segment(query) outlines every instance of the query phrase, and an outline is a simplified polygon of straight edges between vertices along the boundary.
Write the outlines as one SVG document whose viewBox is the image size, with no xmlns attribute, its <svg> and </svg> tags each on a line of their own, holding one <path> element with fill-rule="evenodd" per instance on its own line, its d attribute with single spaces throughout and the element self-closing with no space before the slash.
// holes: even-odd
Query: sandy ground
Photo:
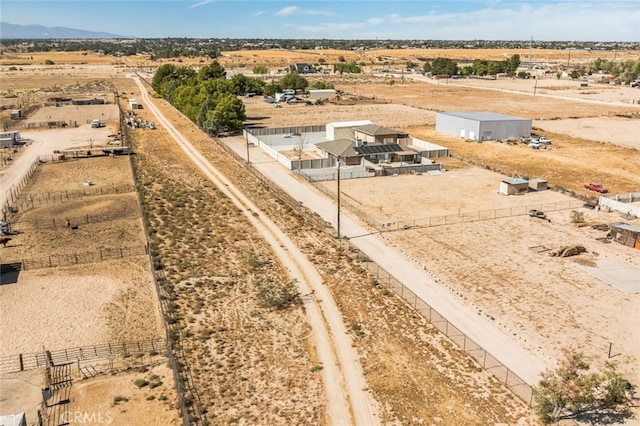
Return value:
<svg viewBox="0 0 640 426">
<path fill-rule="evenodd" d="M 133 371 L 121 373 L 114 376 L 100 376 L 75 382 L 71 389 L 71 396 L 73 404 L 68 415 L 71 424 L 110 424 L 128 426 L 151 426 L 161 424 L 178 424 L 182 422 L 178 415 L 173 387 L 172 370 L 165 364 L 159 364 L 143 371 Z M 137 380 L 146 380 L 149 384 L 139 388 L 133 383 Z"/>
<path fill-rule="evenodd" d="M 640 148 L 640 141 L 637 136 L 640 132 L 640 118 L 632 119 L 621 117 L 596 117 L 592 118 L 584 118 L 553 120 L 535 120 L 534 125 L 548 131 L 560 134 L 569 134 L 576 137 L 599 142 L 611 142 L 623 146 L 636 149 Z"/>
<path fill-rule="evenodd" d="M 490 217 L 491 209 L 520 211 L 519 216 L 423 229 L 385 233 L 386 238 L 410 254 L 442 280 L 467 308 L 490 314 L 503 330 L 517 339 L 522 346 L 542 359 L 553 362 L 568 342 L 560 336 L 570 336 L 589 357 L 600 362 L 607 359 L 608 342 L 613 342 L 622 354 L 618 359 L 622 371 L 632 377 L 640 378 L 640 338 L 633 319 L 640 303 L 640 293 L 626 294 L 579 269 L 578 265 L 595 266 L 604 259 L 617 259 L 640 270 L 640 262 L 633 249 L 615 243 L 603 244 L 593 238 L 605 236 L 606 232 L 594 230 L 590 226 L 578 227 L 571 222 L 571 209 L 552 211 L 573 204 L 584 214 L 586 223 L 611 223 L 619 220 L 619 214 L 580 209 L 578 200 L 550 190 L 530 193 L 520 196 L 504 196 L 497 193 L 498 184 L 504 176 L 487 170 L 466 167 L 449 171 L 440 176 L 408 175 L 375 179 L 375 186 L 371 180 L 343 180 L 340 185 L 347 204 L 380 223 L 393 223 L 392 229 L 416 223 L 429 223 L 426 218 L 448 215 L 460 215 L 467 218 Z M 578 244 L 585 246 L 589 253 L 569 259 L 550 258 L 547 251 L 539 253 L 529 247 L 544 246 L 551 250 Z M 546 210 L 550 223 L 521 214 L 533 208 Z M 335 182 L 323 182 L 323 187 L 335 193 Z"/>
</svg>

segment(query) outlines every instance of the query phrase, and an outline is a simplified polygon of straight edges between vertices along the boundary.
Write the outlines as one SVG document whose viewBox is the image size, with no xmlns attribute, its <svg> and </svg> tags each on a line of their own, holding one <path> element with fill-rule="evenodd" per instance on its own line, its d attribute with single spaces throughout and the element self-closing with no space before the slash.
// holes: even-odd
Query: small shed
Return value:
<svg viewBox="0 0 640 426">
<path fill-rule="evenodd" d="M 520 195 L 528 192 L 529 183 L 527 180 L 519 178 L 515 178 L 511 179 L 506 179 L 500 182 L 499 194 L 504 195 Z"/>
<path fill-rule="evenodd" d="M 612 239 L 623 245 L 640 249 L 640 226 L 630 224 L 622 222 L 611 223 L 610 226 L 611 232 L 610 232 Z"/>
<path fill-rule="evenodd" d="M 538 191 L 547 190 L 548 188 L 548 183 L 546 180 L 539 178 L 533 178 L 535 179 L 530 179 L 529 182 L 528 186 L 530 190 L 534 191 Z"/>
<path fill-rule="evenodd" d="M 18 120 L 22 117 L 21 110 L 13 110 L 10 112 L 10 116 L 11 120 Z"/>
</svg>

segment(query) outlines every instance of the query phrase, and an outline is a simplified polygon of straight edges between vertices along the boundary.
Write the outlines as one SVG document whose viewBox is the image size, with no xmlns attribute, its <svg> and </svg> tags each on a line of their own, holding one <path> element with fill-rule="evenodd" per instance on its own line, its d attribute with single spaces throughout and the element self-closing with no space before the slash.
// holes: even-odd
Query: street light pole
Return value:
<svg viewBox="0 0 640 426">
<path fill-rule="evenodd" d="M 341 206 L 340 199 L 341 194 L 340 193 L 340 159 L 338 156 L 337 163 L 337 236 L 339 243 L 341 238 L 340 231 L 340 210 Z"/>
</svg>

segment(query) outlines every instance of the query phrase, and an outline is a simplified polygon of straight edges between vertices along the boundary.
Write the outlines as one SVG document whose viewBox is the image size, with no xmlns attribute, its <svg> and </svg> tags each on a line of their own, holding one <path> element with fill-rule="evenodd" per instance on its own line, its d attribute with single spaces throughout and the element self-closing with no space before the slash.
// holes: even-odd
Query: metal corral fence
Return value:
<svg viewBox="0 0 640 426">
<path fill-rule="evenodd" d="M 471 212 L 460 212 L 456 214 L 394 221 L 383 222 L 368 214 L 360 207 L 348 200 L 348 197 L 342 197 L 341 204 L 347 207 L 355 214 L 369 225 L 381 232 L 386 231 L 394 231 L 414 228 L 419 227 L 432 227 L 496 219 L 517 216 L 528 215 L 530 210 L 541 210 L 546 212 L 568 210 L 579 208 L 583 206 L 585 202 L 578 200 L 570 200 L 566 201 L 536 204 L 523 206 Z M 322 185 L 313 185 L 318 190 L 333 198 L 337 195 Z"/>
<path fill-rule="evenodd" d="M 107 214 L 89 214 L 81 216 L 62 218 L 37 219 L 29 221 L 19 221 L 12 227 L 14 230 L 19 229 L 47 229 L 63 227 L 67 227 L 67 220 L 69 220 L 69 226 L 75 226 L 83 224 L 87 224 L 103 222 L 131 218 L 138 218 L 140 213 L 136 210 L 125 209 L 121 211 Z"/>
<path fill-rule="evenodd" d="M 380 231 L 390 231 L 415 227 L 430 227 L 497 219 L 502 218 L 527 215 L 530 210 L 541 210 L 545 212 L 568 210 L 578 208 L 583 206 L 583 202 L 578 200 L 567 201 L 537 204 L 523 206 L 502 208 L 498 209 L 472 212 L 461 212 L 456 214 L 415 219 L 403 220 L 392 222 L 382 222 L 375 220 L 370 224 Z"/>
<path fill-rule="evenodd" d="M 104 248 L 98 250 L 78 253 L 69 253 L 46 256 L 21 260 L 21 269 L 26 270 L 39 269 L 62 266 L 70 266 L 74 265 L 98 262 L 115 259 L 146 255 L 148 251 L 147 247 L 139 246 L 132 247 Z"/>
<path fill-rule="evenodd" d="M 64 363 L 89 360 L 110 359 L 118 357 L 126 357 L 146 353 L 151 354 L 162 353 L 165 349 L 167 341 L 163 338 L 156 338 L 147 340 L 107 343 L 98 345 L 86 346 L 21 354 L 5 356 L 0 357 L 0 372 L 4 373 L 11 372 L 16 372 L 46 367 L 47 363 L 48 355 L 55 366 Z"/>
<path fill-rule="evenodd" d="M 380 283 L 400 297 L 444 334 L 462 350 L 469 355 L 483 368 L 495 377 L 518 397 L 530 406 L 534 405 L 534 391 L 531 386 L 504 365 L 495 357 L 453 325 L 442 315 L 377 264 L 373 262 L 362 262 L 361 265 L 377 278 Z M 354 250 L 358 249 L 352 246 Z"/>
<path fill-rule="evenodd" d="M 130 184 L 119 185 L 107 187 L 97 186 L 88 186 L 80 190 L 61 191 L 42 193 L 34 193 L 26 194 L 17 197 L 11 202 L 10 207 L 17 212 L 24 211 L 47 204 L 64 203 L 72 201 L 89 196 L 117 194 L 130 193 L 135 191 L 134 185 Z"/>
<path fill-rule="evenodd" d="M 19 183 L 11 186 L 6 192 L 6 205 L 2 208 L 7 214 L 11 214 L 15 213 L 11 208 L 11 204 L 15 202 L 19 197 L 22 191 L 26 186 L 36 171 L 40 170 L 41 164 L 40 160 L 35 160 L 31 165 L 24 176 Z"/>
</svg>

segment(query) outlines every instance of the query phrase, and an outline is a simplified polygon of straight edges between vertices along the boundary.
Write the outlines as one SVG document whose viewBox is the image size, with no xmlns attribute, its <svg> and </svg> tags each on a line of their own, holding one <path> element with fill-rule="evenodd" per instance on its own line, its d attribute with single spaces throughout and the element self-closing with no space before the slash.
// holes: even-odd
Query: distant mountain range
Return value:
<svg viewBox="0 0 640 426">
<path fill-rule="evenodd" d="M 112 38 L 131 38 L 133 37 L 119 35 L 105 32 L 96 32 L 64 27 L 47 27 L 39 25 L 22 25 L 0 22 L 0 39 L 89 39 Z"/>
</svg>

